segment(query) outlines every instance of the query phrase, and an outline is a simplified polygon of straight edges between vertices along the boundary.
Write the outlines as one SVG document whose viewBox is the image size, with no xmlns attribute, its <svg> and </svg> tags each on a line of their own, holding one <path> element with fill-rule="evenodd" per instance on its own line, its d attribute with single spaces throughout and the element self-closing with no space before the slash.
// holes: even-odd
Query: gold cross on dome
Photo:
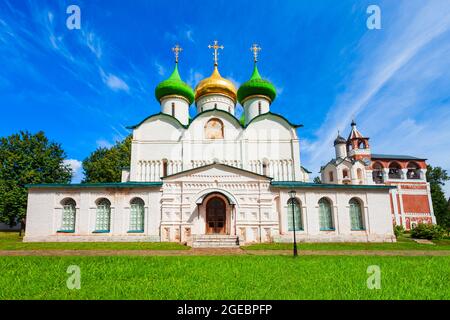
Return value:
<svg viewBox="0 0 450 320">
<path fill-rule="evenodd" d="M 214 50 L 213 54 L 214 56 L 214 65 L 217 66 L 218 64 L 218 58 L 219 52 L 218 54 L 218 49 L 224 49 L 224 46 L 222 45 L 219 46 L 217 40 L 214 40 L 214 44 L 212 45 L 208 45 L 208 48 Z"/>
<path fill-rule="evenodd" d="M 258 54 L 260 50 L 261 52 L 262 48 L 258 45 L 256 44 L 252 44 L 254 45 L 249 49 L 253 52 L 254 58 L 254 62 L 257 62 L 258 60 Z"/>
<path fill-rule="evenodd" d="M 173 53 L 174 51 L 175 58 L 175 62 L 178 63 L 179 54 L 182 50 L 183 52 L 183 48 L 181 48 L 177 43 L 174 48 L 172 48 Z"/>
</svg>

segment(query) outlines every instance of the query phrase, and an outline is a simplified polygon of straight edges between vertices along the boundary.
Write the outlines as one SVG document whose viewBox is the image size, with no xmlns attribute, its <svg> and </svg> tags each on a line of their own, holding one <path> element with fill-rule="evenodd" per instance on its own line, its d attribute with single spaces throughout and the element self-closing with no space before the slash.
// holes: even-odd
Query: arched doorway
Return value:
<svg viewBox="0 0 450 320">
<path fill-rule="evenodd" d="M 206 207 L 206 234 L 226 234 L 226 205 L 224 200 L 219 197 L 215 196 L 208 200 Z"/>
</svg>

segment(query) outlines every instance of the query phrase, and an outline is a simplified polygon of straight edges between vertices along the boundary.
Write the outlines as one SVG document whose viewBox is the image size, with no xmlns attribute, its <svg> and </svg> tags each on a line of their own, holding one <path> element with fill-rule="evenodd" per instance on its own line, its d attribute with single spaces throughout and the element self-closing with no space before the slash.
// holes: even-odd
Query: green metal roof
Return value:
<svg viewBox="0 0 450 320">
<path fill-rule="evenodd" d="M 253 72 L 251 78 L 246 82 L 241 85 L 237 93 L 238 102 L 242 104 L 242 101 L 246 98 L 253 95 L 261 95 L 266 96 L 273 102 L 276 97 L 276 90 L 273 84 L 270 82 L 261 78 L 256 63 L 255 63 Z"/>
<path fill-rule="evenodd" d="M 222 163 L 214 161 L 212 163 L 197 167 L 178 172 L 174 174 L 168 175 L 162 178 L 163 180 L 169 178 L 187 173 L 198 170 L 201 170 L 211 166 L 218 165 L 232 169 L 248 173 L 249 174 L 262 177 L 270 180 L 274 178 L 272 178 L 265 175 L 256 173 L 245 169 L 232 166 Z"/>
<path fill-rule="evenodd" d="M 373 159 L 385 159 L 404 160 L 420 160 L 424 161 L 428 159 L 413 157 L 414 156 L 404 155 L 398 155 L 380 154 L 372 154 L 371 157 Z"/>
<path fill-rule="evenodd" d="M 185 98 L 189 101 L 189 104 L 192 104 L 194 100 L 194 93 L 192 89 L 188 84 L 181 80 L 178 70 L 178 64 L 176 64 L 173 72 L 169 78 L 159 83 L 155 90 L 155 97 L 159 102 L 164 96 L 173 95 L 177 95 L 181 96 Z"/>
<path fill-rule="evenodd" d="M 379 185 L 356 185 L 334 184 L 321 184 L 305 182 L 287 181 L 272 181 L 271 184 L 273 187 L 286 188 L 318 188 L 341 189 L 379 189 L 384 190 L 395 189 L 395 186 Z"/>
<path fill-rule="evenodd" d="M 162 182 L 121 182 L 119 183 L 113 182 L 109 183 L 90 183 L 68 184 L 28 184 L 24 186 L 31 189 L 34 188 L 70 188 L 74 189 L 81 188 L 137 188 L 154 187 L 158 187 L 162 186 Z"/>
<path fill-rule="evenodd" d="M 264 113 L 259 115 L 255 117 L 246 125 L 242 122 L 242 116 L 240 121 L 235 116 L 228 112 L 220 109 L 215 108 L 203 111 L 194 116 L 194 118 L 190 119 L 189 124 L 185 125 L 181 124 L 178 119 L 168 114 L 162 113 L 162 112 L 155 114 L 149 116 L 137 124 L 132 126 L 128 126 L 127 129 L 135 129 L 137 128 L 146 121 L 154 117 L 161 116 L 169 117 L 170 118 L 179 124 L 180 127 L 187 129 L 193 121 L 201 115 L 210 112 L 216 112 L 223 113 L 229 116 L 233 119 L 244 129 L 249 126 L 252 122 L 261 117 L 269 115 L 274 116 L 283 120 L 287 122 L 291 126 L 295 128 L 303 127 L 303 124 L 294 124 L 284 117 L 278 114 L 270 112 Z"/>
<path fill-rule="evenodd" d="M 313 173 L 307 169 L 303 166 L 300 167 L 305 171 L 305 172 L 309 174 L 309 173 Z"/>
<path fill-rule="evenodd" d="M 135 125 L 125 127 L 128 129 L 136 129 L 146 121 L 150 119 L 155 117 L 162 116 L 170 118 L 170 119 L 175 121 L 178 125 L 182 127 L 187 128 L 187 126 L 183 125 L 178 119 L 168 114 L 167 114 L 160 112 L 161 113 L 154 114 L 149 116 L 144 119 L 139 123 Z"/>
</svg>

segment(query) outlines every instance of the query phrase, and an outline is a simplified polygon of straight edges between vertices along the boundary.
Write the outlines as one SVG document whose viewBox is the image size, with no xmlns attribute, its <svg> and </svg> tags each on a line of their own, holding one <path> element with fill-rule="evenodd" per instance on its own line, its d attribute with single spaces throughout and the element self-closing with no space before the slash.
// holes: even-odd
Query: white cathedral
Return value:
<svg viewBox="0 0 450 320">
<path fill-rule="evenodd" d="M 344 160 L 329 163 L 323 170 L 334 170 L 336 178 L 333 182 L 332 173 L 322 174 L 323 183 L 310 183 L 307 170 L 301 166 L 299 137 L 296 130 L 299 126 L 282 116 L 271 112 L 270 108 L 276 97 L 276 90 L 270 82 L 261 78 L 257 66 L 258 45 L 252 47 L 255 62 L 252 77 L 237 90 L 231 82 L 220 75 L 218 68 L 218 49 L 224 48 L 215 42 L 210 46 L 214 51 L 214 66 L 211 76 L 199 82 L 194 90 L 181 80 L 178 69 L 178 45 L 173 49 L 176 57 L 175 68 L 171 76 L 156 87 L 155 94 L 162 112 L 147 117 L 132 127 L 133 135 L 130 167 L 123 169 L 121 183 L 29 185 L 26 232 L 24 241 L 151 241 L 180 242 L 196 247 L 228 247 L 257 242 L 291 242 L 295 231 L 298 241 L 333 242 L 394 242 L 392 205 L 390 196 L 396 186 L 375 181 L 368 163 L 346 159 L 346 177 L 335 170 Z M 336 159 L 346 158 L 346 140 L 335 142 Z M 243 105 L 244 112 L 241 119 L 235 118 L 236 103 Z M 190 119 L 189 108 L 195 102 L 196 116 Z"/>
</svg>

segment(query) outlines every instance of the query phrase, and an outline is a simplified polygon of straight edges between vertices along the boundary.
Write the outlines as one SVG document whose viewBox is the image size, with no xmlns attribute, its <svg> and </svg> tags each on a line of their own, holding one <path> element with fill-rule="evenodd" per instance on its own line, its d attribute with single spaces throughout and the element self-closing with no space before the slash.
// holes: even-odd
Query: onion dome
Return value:
<svg viewBox="0 0 450 320">
<path fill-rule="evenodd" d="M 276 90 L 273 84 L 266 80 L 262 79 L 259 73 L 256 62 L 255 63 L 253 73 L 250 79 L 246 82 L 241 85 L 238 91 L 237 95 L 239 103 L 242 104 L 244 100 L 248 97 L 256 95 L 261 95 L 269 98 L 270 102 L 274 101 L 276 97 Z"/>
<path fill-rule="evenodd" d="M 222 77 L 219 72 L 216 64 L 214 67 L 214 70 L 210 77 L 202 80 L 197 86 L 195 90 L 195 99 L 196 101 L 202 97 L 206 95 L 213 94 L 221 94 L 226 96 L 233 100 L 236 104 L 236 96 L 237 96 L 235 87 L 231 81 Z"/>
<path fill-rule="evenodd" d="M 158 101 L 167 96 L 180 96 L 184 98 L 191 104 L 193 103 L 194 99 L 194 93 L 192 89 L 188 84 L 181 80 L 178 70 L 178 63 L 176 63 L 175 68 L 173 72 L 169 78 L 163 81 L 156 87 L 155 92 L 155 96 Z"/>
<path fill-rule="evenodd" d="M 343 138 L 339 133 L 337 137 L 334 141 L 334 146 L 338 145 L 339 144 L 346 144 L 347 142 L 345 138 Z"/>
</svg>

